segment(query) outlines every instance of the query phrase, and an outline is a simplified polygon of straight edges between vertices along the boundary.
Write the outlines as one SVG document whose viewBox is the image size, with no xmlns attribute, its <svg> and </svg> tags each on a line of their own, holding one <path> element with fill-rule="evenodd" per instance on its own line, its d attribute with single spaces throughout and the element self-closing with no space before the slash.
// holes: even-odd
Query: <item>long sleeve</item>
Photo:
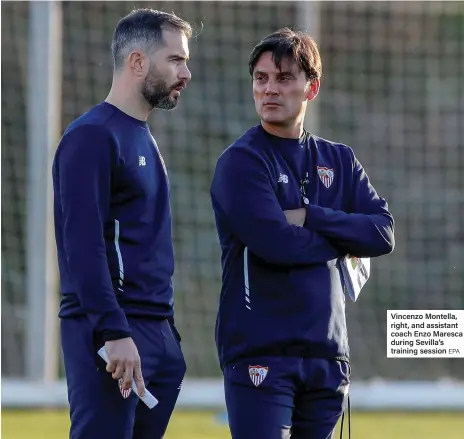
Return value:
<svg viewBox="0 0 464 439">
<path fill-rule="evenodd" d="M 56 156 L 59 175 L 60 194 L 63 219 L 63 238 L 68 267 L 74 282 L 78 298 L 96 332 L 100 333 L 105 341 L 125 337 L 131 333 L 125 314 L 116 300 L 108 265 L 104 235 L 104 221 L 109 216 L 112 163 L 116 158 L 115 147 L 110 136 L 102 126 L 85 125 L 76 128 L 64 136 Z"/>
<path fill-rule="evenodd" d="M 293 225 L 289 225 L 277 199 L 268 175 L 265 163 L 252 153 L 240 148 L 230 148 L 220 158 L 216 168 L 211 190 L 212 201 L 214 210 L 221 215 L 225 216 L 227 223 L 234 234 L 252 253 L 269 263 L 280 265 L 298 265 L 322 263 L 335 259 L 341 254 L 327 239 L 315 232 Z"/>
<path fill-rule="evenodd" d="M 353 162 L 353 171 L 354 175 L 352 191 L 352 213 L 347 213 L 313 205 L 307 205 L 306 227 L 310 230 L 320 233 L 333 241 L 346 252 L 358 257 L 376 257 L 392 252 L 395 244 L 394 237 L 394 219 L 389 211 L 386 200 L 380 198 L 371 184 L 366 173 L 350 149 Z"/>
</svg>

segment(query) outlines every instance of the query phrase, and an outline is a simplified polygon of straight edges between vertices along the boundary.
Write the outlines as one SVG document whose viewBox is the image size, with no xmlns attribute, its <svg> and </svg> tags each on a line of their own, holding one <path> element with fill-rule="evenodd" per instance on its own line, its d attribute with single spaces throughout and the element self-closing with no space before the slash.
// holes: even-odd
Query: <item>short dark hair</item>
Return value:
<svg viewBox="0 0 464 439">
<path fill-rule="evenodd" d="M 322 63 L 319 51 L 316 42 L 307 33 L 300 31 L 295 31 L 288 28 L 283 28 L 267 36 L 256 45 L 252 51 L 249 58 L 249 71 L 251 76 L 262 53 L 271 52 L 276 66 L 280 71 L 282 60 L 286 58 L 292 60 L 298 65 L 300 69 L 306 73 L 308 80 L 320 79 L 322 75 Z"/>
<path fill-rule="evenodd" d="M 136 47 L 148 50 L 153 46 L 157 44 L 164 45 L 163 34 L 163 29 L 170 29 L 182 31 L 189 39 L 192 34 L 192 29 L 190 24 L 174 14 L 162 12 L 149 8 L 134 10 L 120 20 L 116 27 L 114 32 L 111 46 L 114 65 L 115 69 L 119 68 L 123 65 L 125 57 Z"/>
</svg>

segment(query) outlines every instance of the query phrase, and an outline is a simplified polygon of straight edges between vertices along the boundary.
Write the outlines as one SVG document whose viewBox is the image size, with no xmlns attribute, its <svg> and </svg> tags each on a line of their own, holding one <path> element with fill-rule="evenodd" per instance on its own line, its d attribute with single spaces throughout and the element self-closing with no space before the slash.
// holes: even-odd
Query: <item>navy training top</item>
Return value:
<svg viewBox="0 0 464 439">
<path fill-rule="evenodd" d="M 130 332 L 126 316 L 130 316 L 173 320 L 173 290 L 171 281 L 174 265 L 168 179 L 164 163 L 147 123 L 131 117 L 110 104 L 105 102 L 95 106 L 69 125 L 63 136 L 56 151 L 53 167 L 54 207 L 55 229 L 62 298 L 59 314 L 61 318 L 87 315 L 94 329 L 105 341 L 129 336 Z"/>
<path fill-rule="evenodd" d="M 345 316 L 345 299 L 338 258 L 347 254 L 362 257 L 374 257 L 390 253 L 394 246 L 394 221 L 385 200 L 379 197 L 350 147 L 323 139 L 306 133 L 299 139 L 284 139 L 269 134 L 259 125 L 249 130 L 222 153 L 217 163 L 211 187 L 211 197 L 222 254 L 222 286 L 216 325 L 216 340 L 221 368 L 240 357 L 274 355 L 350 359 Z M 303 227 L 288 224 L 283 211 L 306 207 L 306 221 Z M 302 191 L 309 203 L 304 204 Z"/>
</svg>

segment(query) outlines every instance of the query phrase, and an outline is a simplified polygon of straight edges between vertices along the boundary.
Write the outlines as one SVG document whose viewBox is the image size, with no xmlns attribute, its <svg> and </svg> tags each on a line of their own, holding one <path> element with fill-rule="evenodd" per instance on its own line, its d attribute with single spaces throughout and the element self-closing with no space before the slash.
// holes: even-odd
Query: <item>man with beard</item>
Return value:
<svg viewBox="0 0 464 439">
<path fill-rule="evenodd" d="M 57 149 L 53 165 L 53 181 L 55 200 L 55 229 L 61 285 L 61 341 L 63 349 L 71 417 L 70 439 L 154 439 L 163 437 L 178 396 L 186 368 L 179 337 L 174 325 L 172 278 L 174 267 L 168 180 L 163 160 L 147 124 L 148 115 L 154 108 L 169 110 L 176 107 L 181 91 L 192 78 L 187 66 L 189 56 L 188 41 L 191 36 L 191 25 L 176 16 L 147 8 L 131 12 L 119 22 L 113 35 L 112 52 L 114 63 L 113 83 L 108 98 L 71 123 L 65 132 Z M 141 397 L 147 388 L 159 402 L 151 411 L 130 391 L 133 380 Z M 107 365 L 96 353 L 104 345 L 109 361 Z"/>
</svg>

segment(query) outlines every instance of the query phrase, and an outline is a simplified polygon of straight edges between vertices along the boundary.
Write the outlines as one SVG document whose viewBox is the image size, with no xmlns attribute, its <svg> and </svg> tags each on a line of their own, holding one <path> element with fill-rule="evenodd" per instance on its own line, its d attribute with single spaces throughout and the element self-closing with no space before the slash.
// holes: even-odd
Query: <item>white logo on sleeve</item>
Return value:
<svg viewBox="0 0 464 439">
<path fill-rule="evenodd" d="M 146 160 L 144 156 L 139 156 L 139 166 L 146 166 Z"/>
<path fill-rule="evenodd" d="M 278 178 L 278 183 L 288 183 L 289 179 L 288 181 L 288 176 L 284 174 L 280 173 L 279 180 Z"/>
</svg>

